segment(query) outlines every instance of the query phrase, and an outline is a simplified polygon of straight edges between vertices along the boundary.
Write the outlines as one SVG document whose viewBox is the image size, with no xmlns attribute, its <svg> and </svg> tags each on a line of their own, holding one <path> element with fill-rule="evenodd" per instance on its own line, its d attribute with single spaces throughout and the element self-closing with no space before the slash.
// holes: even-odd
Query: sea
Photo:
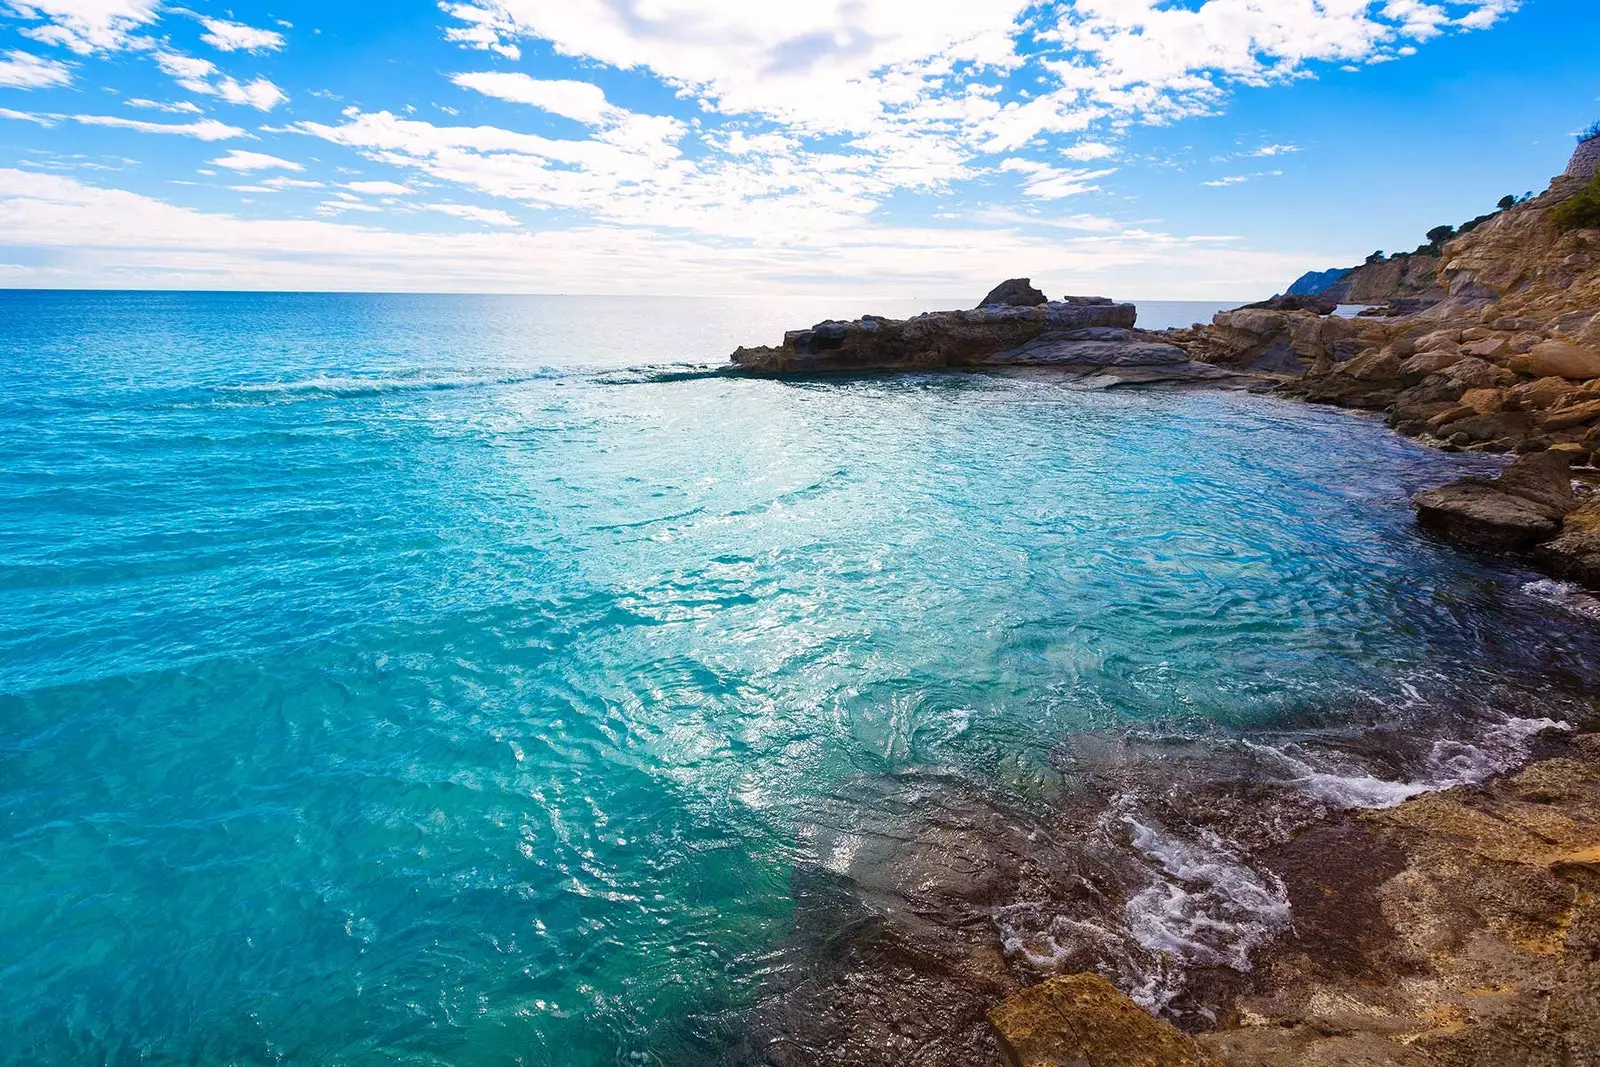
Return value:
<svg viewBox="0 0 1600 1067">
<path fill-rule="evenodd" d="M 1407 504 L 1413 492 L 1499 461 L 1428 450 L 1363 416 L 1242 392 L 1152 388 L 1084 392 L 1046 373 L 926 373 L 769 380 L 726 374 L 727 353 L 828 317 L 926 310 L 916 301 L 857 308 L 823 300 L 0 291 L 0 1064 L 686 1065 L 735 1061 L 753 1007 L 794 977 L 795 886 L 805 871 L 851 869 L 872 784 L 939 775 L 1046 806 L 1072 783 L 1060 747 L 1075 737 L 1175 736 L 1277 746 L 1286 777 L 1332 806 L 1380 805 L 1508 765 L 1534 735 L 1584 720 L 1600 662 L 1596 603 L 1505 560 L 1457 552 L 1419 534 Z M 1328 761 L 1284 736 L 1416 722 L 1420 707 L 1456 739 L 1430 762 Z M 1206 321 L 1221 305 L 1145 302 L 1142 326 Z M 1181 970 L 1182 930 L 1143 945 Z M 1029 948 L 996 918 L 996 945 Z"/>
</svg>

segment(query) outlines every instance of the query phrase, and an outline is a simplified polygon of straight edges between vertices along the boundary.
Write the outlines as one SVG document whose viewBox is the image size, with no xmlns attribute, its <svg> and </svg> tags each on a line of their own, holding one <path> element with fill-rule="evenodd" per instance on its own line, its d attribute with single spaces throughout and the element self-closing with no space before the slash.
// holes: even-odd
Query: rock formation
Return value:
<svg viewBox="0 0 1600 1067">
<path fill-rule="evenodd" d="M 1002 1052 L 1013 1067 L 1059 1067 L 1064 1064 L 1083 1064 L 1095 1067 L 1225 1067 L 1222 1061 L 1169 1023 L 1155 1019 L 1099 975 L 1079 974 L 1052 979 L 1015 995 L 990 1013 L 990 1019 L 1000 1037 Z"/>
<path fill-rule="evenodd" d="M 1047 303 L 1047 298 L 1043 292 L 1033 287 L 1030 279 L 1008 279 L 991 291 L 980 303 L 979 308 L 994 307 L 1033 307 Z"/>
<path fill-rule="evenodd" d="M 1417 494 L 1413 502 L 1420 524 L 1449 540 L 1470 547 L 1492 550 L 1527 550 L 1557 537 L 1567 515 L 1578 506 L 1572 490 L 1568 455 L 1558 452 L 1546 452 L 1523 457 L 1494 479 L 1466 478 L 1441 488 Z"/>
<path fill-rule="evenodd" d="M 988 304 L 972 310 L 927 313 L 904 321 L 868 315 L 853 321 L 828 321 L 786 334 L 781 346 L 738 349 L 731 358 L 736 368 L 753 374 L 800 374 L 848 371 L 1015 367 L 1050 367 L 1069 371 L 1103 386 L 1127 382 L 1222 380 L 1236 376 L 1227 370 L 1194 361 L 1165 337 L 1136 330 L 1136 307 L 1096 297 L 1070 297 L 1029 306 Z M 1015 286 L 1024 282 L 1008 282 L 995 291 L 1008 299 L 1027 299 Z"/>
<path fill-rule="evenodd" d="M 1213 1063 L 1239 1067 L 1531 1067 L 1600 1064 L 1600 736 L 1589 735 L 1511 777 L 1414 799 L 1394 808 L 1347 816 L 1311 828 L 1268 850 L 1265 860 L 1283 879 L 1295 919 L 1293 931 L 1250 975 L 1248 984 L 1210 1005 L 1215 1027 L 1192 1038 L 1146 1015 L 1092 974 L 1054 979 L 1014 995 L 990 1013 L 1011 1063 L 1023 1067 L 1184 1067 Z"/>
</svg>

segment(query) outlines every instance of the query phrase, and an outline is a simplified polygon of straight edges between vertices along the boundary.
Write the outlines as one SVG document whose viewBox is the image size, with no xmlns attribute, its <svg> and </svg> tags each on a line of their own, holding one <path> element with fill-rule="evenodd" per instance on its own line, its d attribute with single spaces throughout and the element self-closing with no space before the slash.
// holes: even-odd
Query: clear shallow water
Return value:
<svg viewBox="0 0 1600 1067">
<path fill-rule="evenodd" d="M 1423 542 L 1409 523 L 1408 494 L 1474 461 L 1425 451 L 1353 416 L 1232 393 L 1070 391 L 1038 375 L 929 375 L 778 382 L 639 368 L 720 362 L 729 349 L 829 315 L 821 304 L 519 298 L 0 293 L 0 945 L 0 1059 L 16 1063 L 698 1063 L 731 1038 L 761 981 L 783 967 L 795 867 L 817 863 L 807 805 L 845 779 L 942 766 L 1022 792 L 1047 790 L 1049 753 L 1072 731 L 1142 723 L 1197 730 L 1273 728 L 1347 706 L 1434 701 L 1530 715 L 1567 710 L 1600 663 L 1591 618 L 1539 594 L 1527 575 Z"/>
</svg>

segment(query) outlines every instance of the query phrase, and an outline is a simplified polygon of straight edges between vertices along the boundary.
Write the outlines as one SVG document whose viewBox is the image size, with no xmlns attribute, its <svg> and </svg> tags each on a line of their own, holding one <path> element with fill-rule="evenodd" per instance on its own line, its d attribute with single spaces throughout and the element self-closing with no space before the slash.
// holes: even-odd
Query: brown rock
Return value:
<svg viewBox="0 0 1600 1067">
<path fill-rule="evenodd" d="M 1052 979 L 1012 997 L 990 1012 L 990 1019 L 1000 1037 L 1002 1049 L 1012 1067 L 1222 1067 L 1221 1061 L 1173 1026 L 1150 1015 L 1097 974 L 1082 974 Z"/>
<path fill-rule="evenodd" d="M 1600 398 L 1573 404 L 1548 412 L 1541 421 L 1544 430 L 1554 431 L 1582 425 L 1600 418 Z"/>
<path fill-rule="evenodd" d="M 1498 413 L 1507 408 L 1507 390 L 1492 388 L 1469 389 L 1461 398 L 1462 405 L 1471 409 L 1474 413 L 1486 415 Z"/>
<path fill-rule="evenodd" d="M 1511 341 L 1511 351 L 1516 354 L 1525 354 L 1529 352 L 1544 339 L 1540 334 L 1528 332 L 1516 334 Z"/>
<path fill-rule="evenodd" d="M 1556 406 L 1559 400 L 1573 390 L 1569 381 L 1560 377 L 1550 376 L 1516 386 L 1511 391 L 1511 396 L 1520 407 L 1530 410 L 1543 410 Z"/>
<path fill-rule="evenodd" d="M 1441 488 L 1417 494 L 1413 501 L 1419 523 L 1445 539 L 1470 547 L 1499 551 L 1528 550 L 1560 533 L 1563 517 L 1577 505 L 1570 484 L 1570 457 L 1549 451 L 1521 457 L 1493 481 L 1469 477 Z M 1466 428 L 1482 415 L 1453 422 L 1451 440 L 1463 435 L 1479 439 Z"/>
<path fill-rule="evenodd" d="M 1539 376 L 1557 376 L 1569 379 L 1584 380 L 1600 377 L 1600 353 L 1592 349 L 1557 340 L 1542 342 L 1534 346 L 1528 354 L 1532 371 Z"/>
<path fill-rule="evenodd" d="M 1434 350 L 1424 353 L 1420 353 L 1407 358 L 1400 365 L 1401 376 L 1410 382 L 1418 381 L 1449 367 L 1463 358 L 1461 353 L 1444 350 Z"/>
<path fill-rule="evenodd" d="M 1393 352 L 1386 350 L 1374 350 L 1337 367 L 1337 372 L 1362 380 L 1383 380 L 1397 378 L 1401 372 L 1401 361 Z"/>
<path fill-rule="evenodd" d="M 1461 350 L 1464 354 L 1490 360 L 1494 360 L 1506 357 L 1512 354 L 1511 343 L 1509 339 L 1501 336 L 1492 336 L 1477 340 L 1462 346 Z"/>
</svg>

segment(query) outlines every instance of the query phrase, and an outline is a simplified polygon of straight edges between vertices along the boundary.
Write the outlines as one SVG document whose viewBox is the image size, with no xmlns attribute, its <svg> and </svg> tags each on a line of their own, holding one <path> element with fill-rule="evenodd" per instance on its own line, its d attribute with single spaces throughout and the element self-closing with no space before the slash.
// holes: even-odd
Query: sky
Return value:
<svg viewBox="0 0 1600 1067">
<path fill-rule="evenodd" d="M 209 2 L 205 0 L 0 0 L 0 287 L 278 289 L 717 295 L 977 296 L 1003 277 L 1031 276 L 1050 292 L 1155 299 L 1233 299 L 1279 292 L 1304 271 L 1358 263 L 1373 251 L 1412 249 L 1427 229 L 1487 212 L 1502 195 L 1540 189 L 1566 165 L 1575 133 L 1600 114 L 1600 4 L 1587 0 L 450 0 Z"/>
</svg>

